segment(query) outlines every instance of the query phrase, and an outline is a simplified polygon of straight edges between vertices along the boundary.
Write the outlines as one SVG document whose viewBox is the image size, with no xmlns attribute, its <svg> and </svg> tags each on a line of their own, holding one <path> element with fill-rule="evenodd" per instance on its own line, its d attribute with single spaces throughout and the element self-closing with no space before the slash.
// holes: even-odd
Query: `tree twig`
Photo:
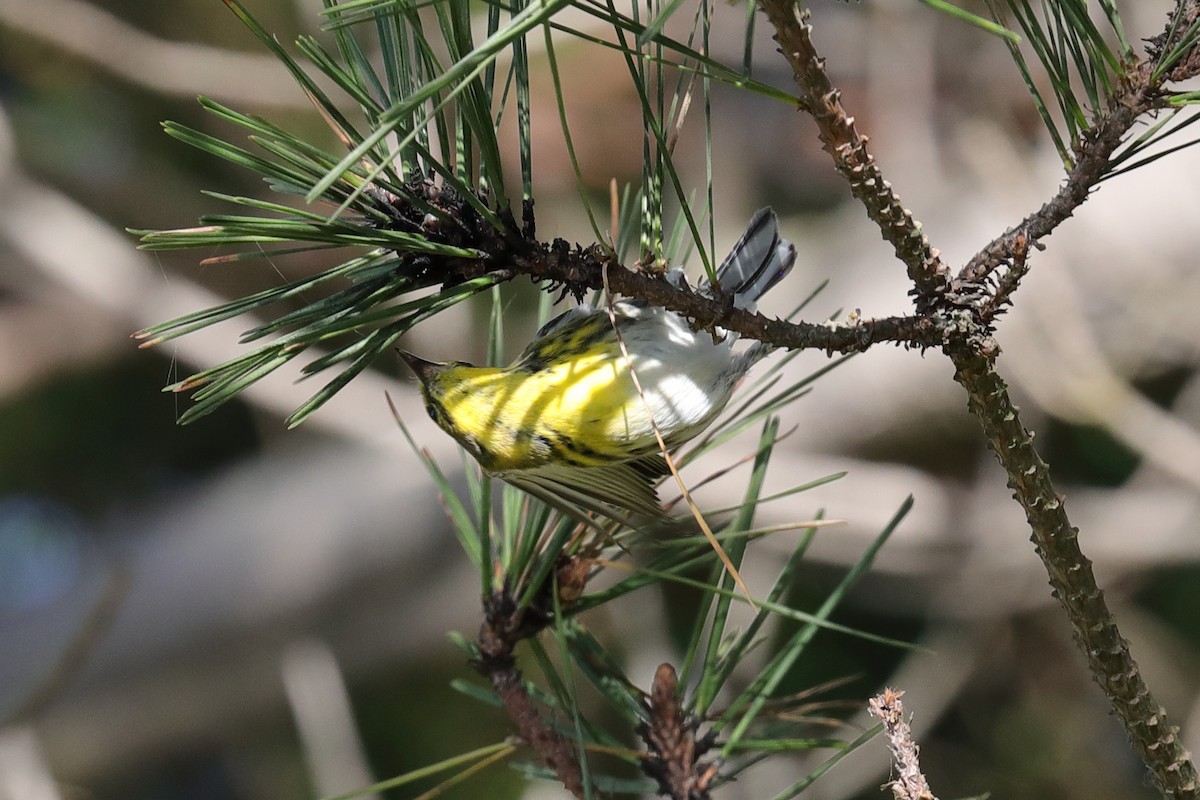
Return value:
<svg viewBox="0 0 1200 800">
<path fill-rule="evenodd" d="M 1048 468 L 1033 445 L 1033 435 L 1025 429 L 992 360 L 962 347 L 948 349 L 956 368 L 955 379 L 968 391 L 968 406 L 982 426 L 989 445 L 1009 476 L 1009 485 L 1026 514 L 1035 547 L 1046 568 L 1053 591 L 1071 621 L 1074 639 L 1086 656 L 1092 675 L 1109 699 L 1139 756 L 1151 771 L 1158 787 L 1167 797 L 1197 797 L 1198 787 L 1196 772 L 1173 727 L 1145 683 L 1096 582 L 1090 562 L 1079 549 L 1078 531 L 1068 520 L 1063 497 L 1055 491 Z"/>
<path fill-rule="evenodd" d="M 937 314 L 857 320 L 844 323 L 814 323 L 776 319 L 735 307 L 730 298 L 711 297 L 676 284 L 658 275 L 634 270 L 615 262 L 609 251 L 599 245 L 584 248 L 561 239 L 543 243 L 530 236 L 509 217 L 504 230 L 498 230 L 471 217 L 472 210 L 451 199 L 444 210 L 459 223 L 438 232 L 425 232 L 433 240 L 486 253 L 482 258 L 439 258 L 438 268 L 449 283 L 500 273 L 508 280 L 524 274 L 536 282 L 561 286 L 563 291 L 581 297 L 588 290 L 603 289 L 674 311 L 690 320 L 697 329 L 712 330 L 717 326 L 772 346 L 788 349 L 813 349 L 842 353 L 860 352 L 877 343 L 887 342 L 923 348 L 945 344 Z M 391 206 L 388 211 L 398 217 L 411 212 L 400 197 L 379 199 Z"/>
<path fill-rule="evenodd" d="M 1075 162 L 1055 196 L 1034 212 L 982 248 L 957 274 L 956 283 L 976 282 L 999 263 L 1008 261 L 1012 257 L 1019 238 L 1024 236 L 1031 245 L 1035 245 L 1073 215 L 1107 171 L 1111 157 L 1137 118 L 1156 107 L 1157 88 L 1150 85 L 1151 64 L 1134 67 L 1109 101 L 1109 110 L 1087 131 L 1075 153 Z"/>
<path fill-rule="evenodd" d="M 819 323 L 780 320 L 735 307 L 730 297 L 712 297 L 661 277 L 617 264 L 610 250 L 600 245 L 583 247 L 558 239 L 544 243 L 535 237 L 532 211 L 527 205 L 520 226 L 507 208 L 496 211 L 503 224 L 497 227 L 485 222 L 475 210 L 453 191 L 443 190 L 425 199 L 450 221 L 436 226 L 417 225 L 426 212 L 412 201 L 423 194 L 424 179 L 417 176 L 403 196 L 377 190 L 367 193 L 380 209 L 394 219 L 393 228 L 404 232 L 416 229 L 431 241 L 477 252 L 477 256 L 425 258 L 429 270 L 448 285 L 486 276 L 508 281 L 524 274 L 537 283 L 544 283 L 580 298 L 589 290 L 599 289 L 642 300 L 677 313 L 690 320 L 696 329 L 711 330 L 719 327 L 778 348 L 813 349 L 842 353 L 860 352 L 877 343 L 888 342 L 925 349 L 947 343 L 939 310 L 931 309 L 924 315 Z"/>
<path fill-rule="evenodd" d="M 776 37 L 801 89 L 802 105 L 817 122 L 823 144 L 859 199 L 906 266 L 913 282 L 919 317 L 932 318 L 940 307 L 946 352 L 956 367 L 956 379 L 968 393 L 968 406 L 1009 477 L 1009 485 L 1025 511 L 1037 551 L 1047 570 L 1053 591 L 1066 612 L 1093 675 L 1110 700 L 1140 757 L 1150 770 L 1159 789 L 1168 797 L 1198 797 L 1200 789 L 1195 768 L 1150 692 L 1106 604 L 1049 473 L 993 365 L 999 347 L 991 337 L 990 323 L 1028 268 L 1027 251 L 1069 218 L 1103 177 L 1122 138 L 1141 115 L 1157 107 L 1161 84 L 1153 81 L 1153 63 L 1131 66 L 1108 102 L 1107 109 L 1081 137 L 1074 164 L 1058 194 L 1019 224 L 988 244 L 950 282 L 947 269 L 909 212 L 903 209 L 871 158 L 824 70 L 824 63 L 812 46 L 809 27 L 789 0 L 759 0 L 760 7 L 776 28 Z M 1180 18 L 1196 15 L 1197 0 L 1179 0 L 1166 30 Z M 1007 279 L 993 291 L 984 283 L 995 270 L 1008 266 Z M 1181 74 L 1178 67 L 1169 74 L 1172 80 Z"/>
<path fill-rule="evenodd" d="M 825 61 L 817 52 L 811 40 L 811 28 L 793 0 L 760 0 L 760 6 L 775 28 L 775 38 L 782 54 L 792 68 L 795 80 L 801 91 L 801 105 L 817 123 L 820 141 L 833 158 L 836 169 L 848 182 L 852 193 L 864 206 L 868 215 L 879 227 L 885 240 L 892 244 L 898 257 L 907 267 L 909 276 L 918 290 L 918 310 L 928 310 L 927 303 L 947 289 L 949 270 L 908 210 L 904 207 L 867 148 L 867 137 L 858 134 L 854 118 L 842 107 L 840 91 L 834 88 L 824 68 Z"/>
<path fill-rule="evenodd" d="M 536 703 L 526 690 L 521 672 L 516 665 L 514 651 L 518 642 L 535 635 L 546 626 L 546 618 L 531 607 L 519 608 L 510 596 L 502 592 L 485 601 L 485 618 L 478 639 L 480 655 L 474 666 L 488 678 L 523 740 L 533 749 L 573 796 L 582 800 L 586 796 L 581 765 L 578 758 L 576 745 L 559 733 L 543 719 Z M 597 799 L 601 796 L 593 790 L 590 796 Z"/>
<path fill-rule="evenodd" d="M 892 755 L 895 778 L 883 787 L 891 789 L 895 800 L 937 800 L 920 768 L 918 747 L 912 738 L 911 728 L 904 718 L 904 709 L 900 698 L 905 692 L 886 688 L 867 703 L 870 714 L 881 719 Z"/>
</svg>

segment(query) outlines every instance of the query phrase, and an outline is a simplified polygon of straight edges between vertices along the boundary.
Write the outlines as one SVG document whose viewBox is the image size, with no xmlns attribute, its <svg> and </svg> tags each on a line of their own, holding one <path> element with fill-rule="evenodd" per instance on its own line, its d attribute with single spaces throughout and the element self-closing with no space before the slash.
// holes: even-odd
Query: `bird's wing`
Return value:
<svg viewBox="0 0 1200 800">
<path fill-rule="evenodd" d="M 615 341 L 612 332 L 613 323 L 623 330 L 648 318 L 655 313 L 662 313 L 660 309 L 650 307 L 640 301 L 623 300 L 612 304 L 612 318 L 607 307 L 575 306 L 546 323 L 512 364 L 511 368 L 535 371 L 576 354 L 581 354 L 598 343 Z"/>
<path fill-rule="evenodd" d="M 535 341 L 593 314 L 595 310 L 589 306 L 583 305 L 576 305 L 567 309 L 542 325 L 531 339 Z"/>
<path fill-rule="evenodd" d="M 501 474 L 503 479 L 558 507 L 564 503 L 625 522 L 629 521 L 621 511 L 658 518 L 663 512 L 654 487 L 654 480 L 667 472 L 666 464 L 661 455 L 656 454 L 639 460 L 608 465 L 584 467 L 557 463 Z"/>
<path fill-rule="evenodd" d="M 548 364 L 559 360 L 573 347 L 578 348 L 581 341 L 594 335 L 607 321 L 598 314 L 597 310 L 588 306 L 576 305 L 546 323 L 540 328 L 526 347 L 513 363 L 511 367 L 535 371 L 543 368 Z"/>
</svg>

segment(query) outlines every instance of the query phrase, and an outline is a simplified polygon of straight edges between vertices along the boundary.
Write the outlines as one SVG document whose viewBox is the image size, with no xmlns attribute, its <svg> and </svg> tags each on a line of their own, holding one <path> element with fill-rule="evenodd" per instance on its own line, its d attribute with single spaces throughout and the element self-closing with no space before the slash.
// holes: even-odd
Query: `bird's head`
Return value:
<svg viewBox="0 0 1200 800">
<path fill-rule="evenodd" d="M 508 370 L 501 368 L 479 367 L 463 362 L 437 363 L 400 351 L 401 356 L 419 379 L 427 412 L 436 424 L 466 448 L 486 470 L 497 464 L 493 445 L 500 441 L 510 444 L 516 434 L 507 434 L 499 419 L 499 409 L 506 397 L 510 397 L 514 379 Z"/>
<path fill-rule="evenodd" d="M 397 350 L 399 354 L 418 379 L 427 412 L 434 422 L 453 437 L 464 443 L 473 438 L 470 430 L 463 430 L 460 418 L 464 399 L 469 393 L 463 379 L 465 372 L 476 369 L 464 362 L 435 362 L 424 359 L 402 350 Z"/>
<path fill-rule="evenodd" d="M 403 350 L 396 350 L 419 381 L 422 395 L 425 401 L 426 409 L 432 419 L 448 431 L 449 420 L 445 413 L 444 400 L 449 385 L 448 374 L 455 364 L 430 361 Z"/>
</svg>

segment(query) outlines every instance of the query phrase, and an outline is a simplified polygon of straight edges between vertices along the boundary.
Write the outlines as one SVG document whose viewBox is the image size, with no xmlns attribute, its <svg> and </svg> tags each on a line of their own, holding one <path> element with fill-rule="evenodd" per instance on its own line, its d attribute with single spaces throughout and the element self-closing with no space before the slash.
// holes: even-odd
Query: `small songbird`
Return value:
<svg viewBox="0 0 1200 800">
<path fill-rule="evenodd" d="M 701 433 L 725 408 L 737 383 L 769 350 L 759 342 L 735 350 L 736 333 L 694 331 L 682 316 L 638 300 L 621 300 L 608 307 L 575 306 L 544 325 L 514 363 L 502 368 L 478 367 L 461 362 L 437 363 L 401 353 L 418 378 L 429 416 L 477 459 L 483 470 L 558 506 L 564 501 L 594 511 L 598 500 L 626 511 L 652 515 L 661 513 L 653 480 L 668 473 L 653 426 L 658 429 L 669 451 Z M 753 310 L 755 302 L 789 272 L 795 259 L 794 245 L 779 236 L 775 213 L 766 207 L 758 211 L 717 272 L 718 289 L 739 308 Z M 705 283 L 699 291 L 711 297 L 717 293 Z M 641 395 L 630 375 L 631 368 L 639 380 Z M 668 277 L 682 281 L 681 271 Z"/>
</svg>

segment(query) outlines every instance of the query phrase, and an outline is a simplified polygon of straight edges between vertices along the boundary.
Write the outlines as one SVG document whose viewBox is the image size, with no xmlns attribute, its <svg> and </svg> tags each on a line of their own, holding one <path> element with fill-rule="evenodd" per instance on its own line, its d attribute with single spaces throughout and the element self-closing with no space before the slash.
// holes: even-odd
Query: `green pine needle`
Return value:
<svg viewBox="0 0 1200 800">
<path fill-rule="evenodd" d="M 1021 41 L 1019 35 L 994 21 L 969 12 L 944 0 L 919 0 L 924 4 L 993 35 L 1003 38 L 1013 43 Z"/>
</svg>

